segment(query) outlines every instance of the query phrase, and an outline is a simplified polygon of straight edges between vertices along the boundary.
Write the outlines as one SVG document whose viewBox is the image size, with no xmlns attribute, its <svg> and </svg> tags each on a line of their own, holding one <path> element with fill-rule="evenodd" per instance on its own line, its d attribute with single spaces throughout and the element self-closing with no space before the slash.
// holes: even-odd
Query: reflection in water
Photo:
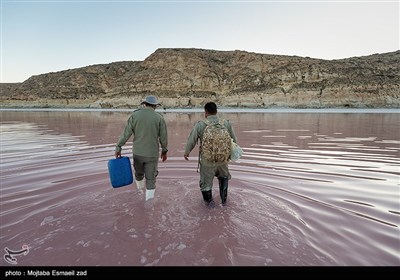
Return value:
<svg viewBox="0 0 400 280">
<path fill-rule="evenodd" d="M 115 145 L 129 115 L 127 112 L 41 112 L 1 111 L 1 244 L 10 248 L 19 248 L 26 243 L 31 253 L 19 257 L 17 265 L 185 265 L 228 265 L 399 265 L 399 198 L 400 136 L 398 130 L 400 114 L 392 113 L 221 113 L 222 117 L 231 121 L 245 153 L 240 160 L 230 165 L 232 175 L 226 208 L 221 206 L 216 182 L 214 186 L 214 196 L 217 206 L 210 209 L 203 204 L 196 171 L 198 150 L 191 153 L 189 162 L 184 161 L 183 153 L 187 137 L 194 123 L 203 118 L 203 113 L 166 113 L 170 144 L 168 162 L 160 163 L 155 200 L 149 205 L 133 186 L 114 189 L 110 185 L 107 172 L 107 161 L 113 157 Z M 124 155 L 131 156 L 130 144 L 126 144 L 123 151 Z"/>
</svg>

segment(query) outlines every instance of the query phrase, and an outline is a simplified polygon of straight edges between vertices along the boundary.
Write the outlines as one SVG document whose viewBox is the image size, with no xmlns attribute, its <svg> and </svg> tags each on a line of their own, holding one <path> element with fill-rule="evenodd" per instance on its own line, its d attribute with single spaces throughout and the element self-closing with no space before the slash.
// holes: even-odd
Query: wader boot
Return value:
<svg viewBox="0 0 400 280">
<path fill-rule="evenodd" d="M 218 178 L 219 182 L 219 185 L 221 201 L 223 205 L 226 203 L 228 188 L 228 177 L 220 177 Z"/>
<path fill-rule="evenodd" d="M 202 193 L 204 201 L 208 203 L 208 204 L 212 202 L 213 200 L 212 195 L 212 191 L 210 190 L 208 191 L 202 191 Z"/>
<path fill-rule="evenodd" d="M 146 196 L 145 200 L 147 201 L 153 198 L 154 198 L 155 189 L 149 190 L 146 189 Z"/>
<path fill-rule="evenodd" d="M 144 189 L 145 185 L 145 180 L 143 179 L 140 181 L 136 180 L 137 191 L 138 190 L 140 192 Z"/>
</svg>

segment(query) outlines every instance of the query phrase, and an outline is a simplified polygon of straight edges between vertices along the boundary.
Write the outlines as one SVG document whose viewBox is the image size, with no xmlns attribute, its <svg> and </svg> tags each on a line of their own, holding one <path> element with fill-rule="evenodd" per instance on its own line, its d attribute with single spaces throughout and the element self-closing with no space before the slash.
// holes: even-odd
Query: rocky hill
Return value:
<svg viewBox="0 0 400 280">
<path fill-rule="evenodd" d="M 263 107 L 328 108 L 332 107 L 375 108 L 400 108 L 400 51 L 336 60 L 325 60 L 306 57 L 261 54 L 242 51 L 219 51 L 199 49 L 158 49 L 143 61 L 128 61 L 90 66 L 34 76 L 21 83 L 11 84 L 1 84 L 1 96 L 0 100 L 2 107 L 76 107 L 99 108 L 132 108 L 138 105 L 145 95 L 156 95 L 163 103 L 163 107 L 199 107 L 209 100 L 215 101 L 219 106 L 232 107 Z"/>
</svg>

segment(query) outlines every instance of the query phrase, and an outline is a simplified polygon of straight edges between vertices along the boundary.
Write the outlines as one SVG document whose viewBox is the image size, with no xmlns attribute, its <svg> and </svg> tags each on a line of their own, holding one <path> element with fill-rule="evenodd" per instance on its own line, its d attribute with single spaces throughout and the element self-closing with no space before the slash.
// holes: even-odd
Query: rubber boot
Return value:
<svg viewBox="0 0 400 280">
<path fill-rule="evenodd" d="M 228 177 L 219 177 L 219 185 L 221 201 L 223 205 L 226 203 L 228 190 Z"/>
<path fill-rule="evenodd" d="M 140 191 L 145 187 L 145 180 L 143 179 L 140 181 L 136 180 L 136 182 L 137 190 Z"/>
<path fill-rule="evenodd" d="M 146 188 L 146 196 L 145 200 L 147 201 L 153 198 L 154 198 L 155 189 L 147 190 Z"/>
<path fill-rule="evenodd" d="M 213 201 L 212 195 L 212 191 L 210 190 L 208 191 L 202 191 L 203 198 L 205 202 L 210 203 Z"/>
</svg>

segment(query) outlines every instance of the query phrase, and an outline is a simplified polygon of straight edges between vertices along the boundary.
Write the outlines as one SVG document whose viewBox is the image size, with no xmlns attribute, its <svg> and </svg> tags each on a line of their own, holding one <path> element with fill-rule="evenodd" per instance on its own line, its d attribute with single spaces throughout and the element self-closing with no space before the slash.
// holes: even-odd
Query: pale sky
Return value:
<svg viewBox="0 0 400 280">
<path fill-rule="evenodd" d="M 292 55 L 325 59 L 337 59 L 396 51 L 400 49 L 399 32 L 399 19 L 400 7 L 399 0 L 391 1 L 332 1 L 196 1 L 95 1 L 73 0 L 59 1 L 55 0 L 39 1 L 1 0 L 1 82 L 22 82 L 31 76 L 92 65 L 122 61 L 142 61 L 159 48 L 197 48 L 228 51 L 237 50 L 267 54 Z"/>
</svg>

